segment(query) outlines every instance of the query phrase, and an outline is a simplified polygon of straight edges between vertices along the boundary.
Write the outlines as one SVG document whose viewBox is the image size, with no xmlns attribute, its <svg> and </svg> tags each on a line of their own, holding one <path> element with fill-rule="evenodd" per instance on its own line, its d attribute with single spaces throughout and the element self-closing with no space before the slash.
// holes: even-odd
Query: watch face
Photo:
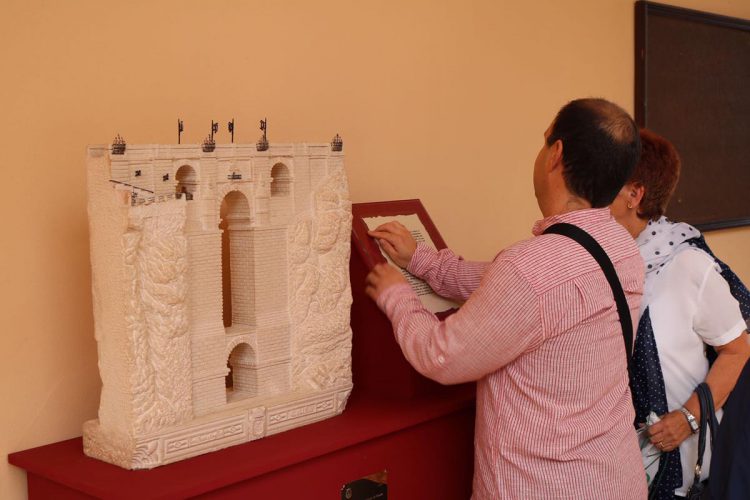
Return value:
<svg viewBox="0 0 750 500">
<path fill-rule="evenodd" d="M 692 432 L 695 433 L 699 428 L 698 424 L 695 418 L 687 409 L 683 408 L 681 410 L 682 414 L 683 413 L 686 418 L 688 422 Z"/>
</svg>

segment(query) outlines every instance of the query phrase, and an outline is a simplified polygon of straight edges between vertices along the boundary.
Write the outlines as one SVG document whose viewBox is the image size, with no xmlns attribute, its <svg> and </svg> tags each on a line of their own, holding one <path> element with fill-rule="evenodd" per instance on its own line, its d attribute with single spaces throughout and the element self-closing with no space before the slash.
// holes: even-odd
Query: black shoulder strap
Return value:
<svg viewBox="0 0 750 500">
<path fill-rule="evenodd" d="M 711 436 L 711 448 L 713 449 L 717 436 L 718 425 L 715 413 L 714 403 L 712 393 L 707 383 L 703 382 L 696 387 L 696 392 L 698 397 L 700 412 L 700 422 L 698 446 L 698 455 L 695 469 L 694 486 L 700 482 L 700 478 L 703 462 L 706 441 L 709 429 Z"/>
<path fill-rule="evenodd" d="M 543 234 L 559 234 L 573 239 L 586 249 L 595 259 L 599 264 L 604 272 L 605 276 L 611 287 L 616 304 L 625 344 L 628 368 L 630 368 L 632 358 L 633 336 L 633 327 L 629 307 L 624 292 L 612 263 L 606 253 L 596 240 L 584 230 L 575 225 L 564 223 L 557 223 L 547 228 Z"/>
</svg>

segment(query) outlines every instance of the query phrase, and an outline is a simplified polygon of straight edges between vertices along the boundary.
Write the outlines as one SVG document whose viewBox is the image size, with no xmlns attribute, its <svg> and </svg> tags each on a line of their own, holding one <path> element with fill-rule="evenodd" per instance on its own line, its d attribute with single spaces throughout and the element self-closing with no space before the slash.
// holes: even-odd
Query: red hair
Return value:
<svg viewBox="0 0 750 500">
<path fill-rule="evenodd" d="M 642 154 L 628 183 L 644 186 L 644 194 L 639 207 L 638 216 L 644 219 L 655 220 L 664 215 L 666 208 L 675 189 L 679 178 L 681 166 L 680 158 L 674 146 L 665 138 L 645 128 L 640 130 L 640 137 L 642 145 Z"/>
</svg>

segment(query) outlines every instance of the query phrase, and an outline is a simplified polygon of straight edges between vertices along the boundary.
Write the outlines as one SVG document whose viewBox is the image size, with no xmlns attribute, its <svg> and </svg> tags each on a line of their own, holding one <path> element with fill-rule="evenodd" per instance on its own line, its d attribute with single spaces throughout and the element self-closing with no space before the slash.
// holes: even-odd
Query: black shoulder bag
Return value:
<svg viewBox="0 0 750 500">
<path fill-rule="evenodd" d="M 557 223 L 547 228 L 542 234 L 559 234 L 573 239 L 588 251 L 601 267 L 610 286 L 615 300 L 622 329 L 626 352 L 628 369 L 630 372 L 633 344 L 633 327 L 629 307 L 624 292 L 613 265 L 606 253 L 596 240 L 580 227 L 566 223 Z"/>
</svg>

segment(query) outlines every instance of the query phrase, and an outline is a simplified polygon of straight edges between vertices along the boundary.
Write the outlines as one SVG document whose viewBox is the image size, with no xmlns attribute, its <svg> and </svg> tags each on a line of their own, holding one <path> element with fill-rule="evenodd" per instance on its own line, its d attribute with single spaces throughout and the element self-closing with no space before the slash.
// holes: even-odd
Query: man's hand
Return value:
<svg viewBox="0 0 750 500">
<path fill-rule="evenodd" d="M 367 295 L 375 301 L 386 288 L 402 283 L 408 283 L 399 270 L 390 264 L 377 264 L 374 268 L 368 275 L 366 279 L 366 286 L 365 291 Z"/>
<path fill-rule="evenodd" d="M 684 414 L 677 409 L 662 416 L 660 421 L 650 426 L 648 431 L 651 442 L 660 450 L 667 452 L 678 448 L 681 443 L 692 434 L 689 424 Z"/>
<path fill-rule="evenodd" d="M 381 225 L 374 230 L 367 233 L 377 239 L 382 247 L 394 263 L 403 268 L 407 267 L 416 249 L 417 243 L 407 228 L 398 222 L 392 221 Z"/>
</svg>

